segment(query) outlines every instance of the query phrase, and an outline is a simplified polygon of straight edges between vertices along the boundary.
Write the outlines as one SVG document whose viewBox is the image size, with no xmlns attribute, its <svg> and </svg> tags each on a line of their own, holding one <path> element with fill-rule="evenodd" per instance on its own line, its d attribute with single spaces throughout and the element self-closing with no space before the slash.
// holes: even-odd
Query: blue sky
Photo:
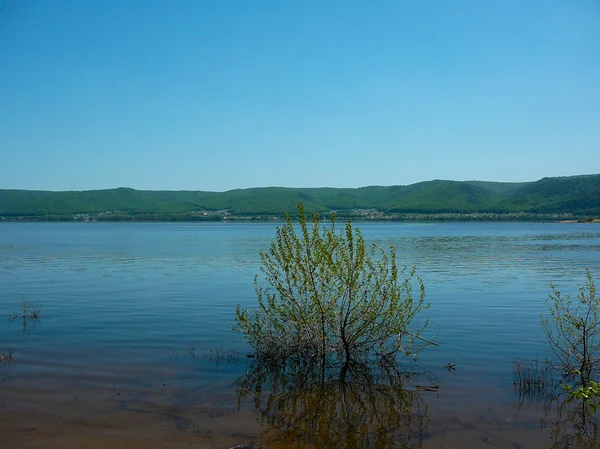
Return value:
<svg viewBox="0 0 600 449">
<path fill-rule="evenodd" d="M 138 189 L 208 190 L 217 191 L 258 186 L 355 187 L 370 185 L 402 185 L 434 179 L 508 181 L 529 181 L 548 176 L 600 173 L 600 4 L 597 0 L 407 1 L 302 1 L 0 0 L 0 188 L 59 190 L 85 190 L 126 186 Z"/>
</svg>

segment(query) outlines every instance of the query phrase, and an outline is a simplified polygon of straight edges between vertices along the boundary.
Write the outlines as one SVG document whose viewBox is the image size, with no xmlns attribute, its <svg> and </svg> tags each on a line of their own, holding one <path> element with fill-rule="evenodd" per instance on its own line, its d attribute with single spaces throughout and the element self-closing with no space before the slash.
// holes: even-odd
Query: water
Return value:
<svg viewBox="0 0 600 449">
<path fill-rule="evenodd" d="M 0 228 L 0 317 L 0 351 L 14 349 L 15 364 L 0 366 L 2 382 L 24 382 L 19 388 L 31 388 L 36 379 L 74 384 L 86 382 L 100 389 L 130 390 L 136 398 L 151 398 L 151 389 L 162 386 L 161 402 L 186 406 L 200 403 L 236 409 L 231 383 L 246 370 L 246 346 L 240 335 L 231 332 L 236 306 L 251 307 L 256 301 L 252 280 L 260 268 L 259 250 L 266 250 L 275 234 L 274 223 L 1 223 Z M 428 399 L 431 410 L 459 414 L 490 400 L 510 408 L 514 403 L 512 364 L 516 357 L 542 360 L 550 353 L 540 323 L 540 314 L 546 312 L 550 282 L 574 296 L 584 280 L 586 266 L 600 283 L 600 226 L 592 224 L 500 223 L 364 223 L 357 223 L 367 241 L 397 248 L 399 262 L 415 266 L 426 285 L 427 298 L 431 303 L 429 336 L 439 332 L 440 348 L 432 354 L 422 354 L 422 366 L 434 373 L 440 388 L 436 397 Z M 19 309 L 22 298 L 42 307 L 39 322 L 8 321 L 8 314 Z M 448 372 L 441 367 L 448 362 L 456 363 L 456 371 Z"/>
</svg>

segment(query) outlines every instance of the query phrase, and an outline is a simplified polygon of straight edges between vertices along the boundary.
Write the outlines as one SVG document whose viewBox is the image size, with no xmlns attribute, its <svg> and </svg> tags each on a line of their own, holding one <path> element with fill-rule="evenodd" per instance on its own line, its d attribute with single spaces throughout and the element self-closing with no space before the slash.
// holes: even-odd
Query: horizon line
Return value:
<svg viewBox="0 0 600 449">
<path fill-rule="evenodd" d="M 273 185 L 269 186 L 257 186 L 234 188 L 220 191 L 212 190 L 190 189 L 153 189 L 137 188 L 125 186 L 91 189 L 51 190 L 53 189 L 28 189 L 0 188 L 0 191 L 48 192 L 57 193 L 79 192 L 102 191 L 118 190 L 120 189 L 127 190 L 157 192 L 195 192 L 218 193 L 225 193 L 240 190 L 265 189 L 294 189 L 298 190 L 321 189 L 354 190 L 366 188 L 384 187 L 404 187 L 431 182 L 459 182 L 457 183 L 481 182 L 499 184 L 524 184 L 537 182 L 545 179 L 568 178 L 595 176 L 599 176 L 600 173 L 590 173 L 586 174 L 554 176 L 543 177 L 535 180 L 527 181 L 493 181 L 473 179 L 460 181 L 449 179 L 442 179 L 438 178 L 407 184 L 373 185 L 369 185 L 357 187 L 335 187 L 329 186 L 307 187 Z"/>
</svg>

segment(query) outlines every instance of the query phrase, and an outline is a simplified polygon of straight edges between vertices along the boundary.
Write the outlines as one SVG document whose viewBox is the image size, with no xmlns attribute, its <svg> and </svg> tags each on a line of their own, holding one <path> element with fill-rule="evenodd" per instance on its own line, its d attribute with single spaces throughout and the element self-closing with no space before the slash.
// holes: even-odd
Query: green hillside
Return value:
<svg viewBox="0 0 600 449">
<path fill-rule="evenodd" d="M 556 213 L 567 211 L 577 215 L 600 215 L 600 175 L 589 175 L 587 176 L 579 176 L 555 178 L 544 178 L 536 182 L 525 185 L 512 195 L 499 203 L 501 208 L 538 213 Z"/>
<path fill-rule="evenodd" d="M 183 191 L 140 191 L 128 188 L 88 191 L 70 191 L 62 192 L 15 190 L 0 190 L 0 215 L 6 219 L 68 219 L 81 215 L 104 219 L 206 219 L 227 216 L 231 217 L 280 216 L 286 212 L 295 213 L 297 202 L 302 201 L 308 211 L 324 212 L 335 211 L 343 215 L 354 213 L 358 210 L 370 210 L 390 216 L 405 214 L 568 214 L 577 216 L 600 216 L 600 174 L 567 177 L 545 178 L 535 182 L 519 183 L 502 183 L 479 181 L 466 182 L 435 180 L 404 186 L 373 186 L 353 189 L 345 188 L 293 188 L 277 187 L 238 189 L 225 192 Z"/>
</svg>

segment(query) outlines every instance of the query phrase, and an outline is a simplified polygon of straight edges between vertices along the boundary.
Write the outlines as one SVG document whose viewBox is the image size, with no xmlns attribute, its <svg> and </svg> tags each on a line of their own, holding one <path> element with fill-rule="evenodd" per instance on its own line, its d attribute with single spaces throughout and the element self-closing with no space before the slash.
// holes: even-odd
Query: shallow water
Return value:
<svg viewBox="0 0 600 449">
<path fill-rule="evenodd" d="M 254 305 L 253 278 L 260 268 L 259 250 L 266 250 L 275 233 L 275 223 L 1 223 L 0 228 L 0 318 L 0 352 L 13 348 L 15 363 L 0 365 L 0 433 L 10 437 L 11 447 L 62 447 L 92 444 L 84 438 L 95 435 L 117 447 L 163 447 L 161 439 L 171 446 L 227 447 L 257 438 L 261 428 L 252 413 L 252 400 L 238 405 L 232 382 L 247 370 L 246 347 L 240 336 L 231 332 L 236 304 Z M 421 355 L 422 366 L 435 375 L 439 391 L 422 393 L 429 421 L 417 445 L 441 447 L 508 447 L 527 442 L 524 447 L 548 447 L 549 432 L 539 430 L 541 405 L 526 403 L 517 414 L 512 369 L 514 358 L 543 360 L 549 353 L 540 324 L 540 313 L 546 312 L 550 281 L 572 295 L 583 282 L 586 267 L 600 280 L 600 226 L 592 224 L 498 223 L 372 223 L 356 223 L 367 240 L 396 247 L 399 262 L 413 266 L 425 281 L 432 335 L 439 331 L 439 350 Z M 8 321 L 8 315 L 19 309 L 22 298 L 42 307 L 39 322 Z M 140 437 L 139 446 L 126 446 L 128 440 Z M 441 367 L 448 362 L 456 363 L 456 372 Z"/>
</svg>

